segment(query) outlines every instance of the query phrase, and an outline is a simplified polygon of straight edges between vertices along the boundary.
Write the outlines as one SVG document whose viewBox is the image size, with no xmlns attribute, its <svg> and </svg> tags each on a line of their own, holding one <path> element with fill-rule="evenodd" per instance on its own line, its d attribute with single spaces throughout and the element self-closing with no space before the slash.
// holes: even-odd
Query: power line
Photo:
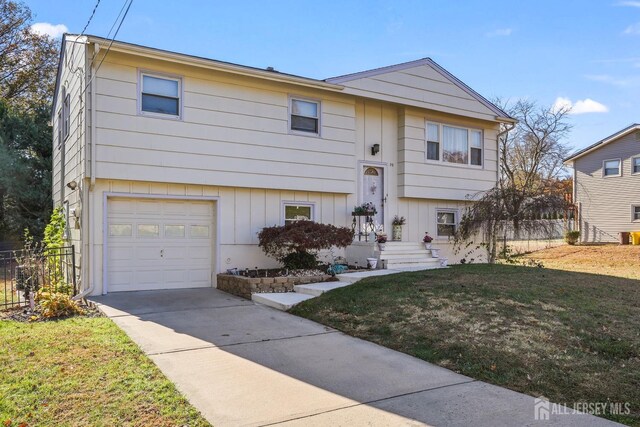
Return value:
<svg viewBox="0 0 640 427">
<path fill-rule="evenodd" d="M 80 35 L 83 35 L 91 22 L 94 16 L 99 5 L 101 0 L 97 0 L 92 12 Z"/>
</svg>

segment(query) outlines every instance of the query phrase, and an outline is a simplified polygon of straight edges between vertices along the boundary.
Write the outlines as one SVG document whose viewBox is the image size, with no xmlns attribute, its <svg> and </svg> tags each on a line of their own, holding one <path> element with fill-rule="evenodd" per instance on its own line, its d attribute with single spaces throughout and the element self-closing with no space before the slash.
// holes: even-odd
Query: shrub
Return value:
<svg viewBox="0 0 640 427">
<path fill-rule="evenodd" d="M 68 294 L 53 292 L 43 292 L 41 291 L 37 294 L 36 299 L 42 310 L 42 316 L 46 318 L 52 318 L 75 315 L 84 313 L 76 301 L 74 301 Z"/>
<path fill-rule="evenodd" d="M 345 227 L 337 227 L 332 225 L 316 223 L 312 221 L 303 220 L 294 222 L 282 226 L 264 227 L 258 235 L 259 245 L 267 256 L 274 258 L 283 264 L 287 268 L 295 269 L 304 268 L 313 268 L 317 266 L 317 251 L 334 247 L 345 247 L 353 242 L 353 231 Z"/>
<path fill-rule="evenodd" d="M 578 231 L 567 231 L 564 236 L 565 242 L 569 244 L 570 245 L 575 245 L 575 244 L 578 240 L 580 236 L 580 232 Z"/>
</svg>

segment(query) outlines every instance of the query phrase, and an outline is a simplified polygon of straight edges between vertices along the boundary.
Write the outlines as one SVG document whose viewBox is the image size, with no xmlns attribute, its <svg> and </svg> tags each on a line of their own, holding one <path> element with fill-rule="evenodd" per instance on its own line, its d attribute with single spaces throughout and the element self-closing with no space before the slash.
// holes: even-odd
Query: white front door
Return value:
<svg viewBox="0 0 640 427">
<path fill-rule="evenodd" d="M 384 212 L 383 214 L 385 197 L 384 188 L 383 169 L 378 167 L 364 166 L 363 170 L 362 189 L 362 197 L 363 203 L 372 203 L 376 208 L 377 213 L 374 218 L 375 231 L 383 230 L 384 220 Z"/>
<path fill-rule="evenodd" d="M 215 235 L 214 218 L 214 204 L 210 201 L 195 201 L 137 198 L 109 198 L 107 205 L 107 292 L 159 289 L 203 287 L 211 286 L 213 261 L 213 243 Z"/>
</svg>

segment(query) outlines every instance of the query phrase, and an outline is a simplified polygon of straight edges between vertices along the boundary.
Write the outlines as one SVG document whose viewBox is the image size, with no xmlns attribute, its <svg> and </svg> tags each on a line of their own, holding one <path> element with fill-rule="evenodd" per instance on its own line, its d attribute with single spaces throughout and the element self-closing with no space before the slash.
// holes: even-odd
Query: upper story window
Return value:
<svg viewBox="0 0 640 427">
<path fill-rule="evenodd" d="M 320 125 L 320 102 L 311 100 L 291 98 L 290 101 L 290 131 L 303 132 L 316 135 L 319 135 Z"/>
<path fill-rule="evenodd" d="M 453 210 L 441 210 L 436 210 L 437 228 L 437 237 L 453 237 L 456 231 L 457 219 L 457 211 Z"/>
<path fill-rule="evenodd" d="M 616 176 L 621 176 L 621 159 L 612 159 L 603 161 L 603 177 Z"/>
<path fill-rule="evenodd" d="M 284 215 L 284 225 L 303 220 L 307 220 L 314 221 L 314 205 L 310 203 L 287 202 L 283 203 Z"/>
<path fill-rule="evenodd" d="M 165 116 L 176 118 L 180 118 L 181 104 L 181 79 L 144 73 L 141 73 L 140 98 L 140 110 L 142 114 L 147 114 Z"/>
<path fill-rule="evenodd" d="M 483 134 L 481 130 L 457 127 L 434 123 L 427 123 L 426 138 L 426 159 L 451 163 L 479 166 L 483 165 Z"/>
<path fill-rule="evenodd" d="M 632 159 L 632 173 L 640 173 L 640 157 L 635 157 L 633 158 Z"/>
</svg>

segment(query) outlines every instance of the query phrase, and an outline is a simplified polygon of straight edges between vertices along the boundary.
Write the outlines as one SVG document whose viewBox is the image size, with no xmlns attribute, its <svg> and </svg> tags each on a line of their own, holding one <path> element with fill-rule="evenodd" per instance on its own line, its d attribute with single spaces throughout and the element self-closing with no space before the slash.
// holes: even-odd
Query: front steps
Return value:
<svg viewBox="0 0 640 427">
<path fill-rule="evenodd" d="M 427 269 L 440 268 L 440 259 L 432 256 L 431 250 L 426 250 L 423 243 L 409 242 L 392 242 L 385 243 L 384 250 L 376 252 L 379 264 L 382 263 L 382 268 L 389 269 L 402 269 L 406 268 Z"/>
<path fill-rule="evenodd" d="M 294 286 L 294 292 L 272 293 L 253 293 L 251 298 L 254 302 L 262 304 L 281 310 L 286 311 L 302 301 L 319 296 L 325 292 L 353 284 L 364 278 L 375 276 L 381 276 L 409 271 L 417 271 L 440 268 L 440 258 L 433 258 L 430 250 L 426 250 L 423 243 L 399 242 L 387 242 L 383 251 L 376 250 L 378 261 L 378 270 L 364 270 L 336 275 L 338 281 L 314 283 Z"/>
</svg>

